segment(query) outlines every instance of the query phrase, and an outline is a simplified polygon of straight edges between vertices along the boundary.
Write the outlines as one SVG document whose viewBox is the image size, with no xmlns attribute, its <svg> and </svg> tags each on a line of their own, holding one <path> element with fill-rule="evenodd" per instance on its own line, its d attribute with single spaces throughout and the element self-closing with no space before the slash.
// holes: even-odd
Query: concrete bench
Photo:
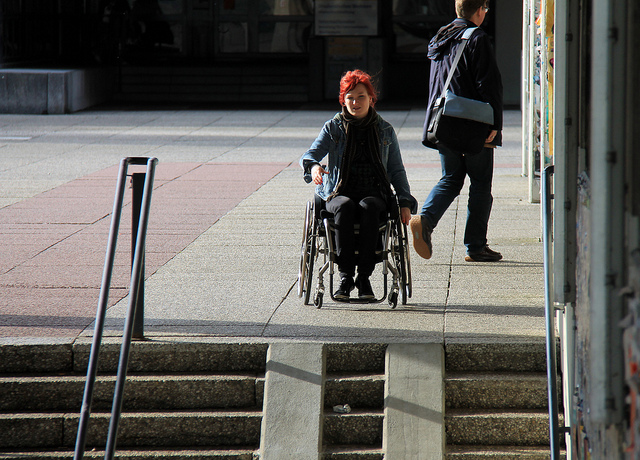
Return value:
<svg viewBox="0 0 640 460">
<path fill-rule="evenodd" d="M 60 114 L 76 112 L 108 100 L 113 93 L 115 85 L 115 69 L 104 68 L 70 69 L 6 68 L 0 70 L 0 113 L 11 114 Z"/>
</svg>

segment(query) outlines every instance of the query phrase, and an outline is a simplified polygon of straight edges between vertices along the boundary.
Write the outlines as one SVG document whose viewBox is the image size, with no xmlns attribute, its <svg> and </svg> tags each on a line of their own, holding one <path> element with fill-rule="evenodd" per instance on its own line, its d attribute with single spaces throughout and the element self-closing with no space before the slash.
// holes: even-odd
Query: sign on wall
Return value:
<svg viewBox="0 0 640 460">
<path fill-rule="evenodd" d="M 378 0 L 315 0 L 315 34 L 321 36 L 376 36 L 378 32 L 378 12 L 377 10 Z"/>
</svg>

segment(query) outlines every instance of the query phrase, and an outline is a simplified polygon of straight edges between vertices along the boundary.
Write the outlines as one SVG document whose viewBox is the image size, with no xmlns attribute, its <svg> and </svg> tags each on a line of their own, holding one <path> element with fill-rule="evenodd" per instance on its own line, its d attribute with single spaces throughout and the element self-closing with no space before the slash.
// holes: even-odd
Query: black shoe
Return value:
<svg viewBox="0 0 640 460">
<path fill-rule="evenodd" d="M 470 262 L 494 262 L 498 261 L 502 259 L 502 255 L 498 252 L 492 250 L 487 246 L 485 246 L 482 251 L 475 253 L 470 253 L 465 256 L 465 261 Z"/>
<path fill-rule="evenodd" d="M 356 281 L 356 285 L 358 289 L 358 295 L 359 299 L 364 300 L 372 300 L 376 298 L 373 292 L 369 278 L 364 276 L 359 275 Z"/>
<path fill-rule="evenodd" d="M 413 237 L 414 248 L 420 256 L 426 259 L 430 259 L 432 255 L 432 250 L 431 235 L 433 230 L 425 216 L 417 215 L 411 218 L 409 226 Z"/>
<path fill-rule="evenodd" d="M 340 278 L 341 278 L 339 287 L 334 294 L 334 299 L 341 301 L 348 301 L 350 298 L 350 293 L 355 287 L 354 281 L 352 276 L 340 274 Z"/>
</svg>

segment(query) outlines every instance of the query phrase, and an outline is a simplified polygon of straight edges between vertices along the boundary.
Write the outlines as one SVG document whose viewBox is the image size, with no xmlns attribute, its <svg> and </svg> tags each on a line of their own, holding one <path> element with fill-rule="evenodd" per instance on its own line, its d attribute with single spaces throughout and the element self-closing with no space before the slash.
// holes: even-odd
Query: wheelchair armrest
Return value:
<svg viewBox="0 0 640 460">
<path fill-rule="evenodd" d="M 320 219 L 324 220 L 325 218 L 332 219 L 334 218 L 334 214 L 330 212 L 325 209 L 322 209 L 320 212 Z"/>
</svg>

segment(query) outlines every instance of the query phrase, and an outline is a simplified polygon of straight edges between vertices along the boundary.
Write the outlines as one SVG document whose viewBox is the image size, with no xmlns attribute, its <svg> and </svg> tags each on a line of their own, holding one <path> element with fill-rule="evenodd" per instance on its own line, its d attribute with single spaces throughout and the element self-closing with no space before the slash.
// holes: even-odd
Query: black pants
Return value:
<svg viewBox="0 0 640 460">
<path fill-rule="evenodd" d="M 369 196 L 358 200 L 342 195 L 336 195 L 326 205 L 326 209 L 334 214 L 336 245 L 338 260 L 339 271 L 350 276 L 355 276 L 356 259 L 355 255 L 356 245 L 354 230 L 354 223 L 360 224 L 359 236 L 357 240 L 358 260 L 358 273 L 363 276 L 369 277 L 375 268 L 375 252 L 379 233 L 378 229 L 386 208 L 386 201 L 376 196 Z"/>
</svg>

